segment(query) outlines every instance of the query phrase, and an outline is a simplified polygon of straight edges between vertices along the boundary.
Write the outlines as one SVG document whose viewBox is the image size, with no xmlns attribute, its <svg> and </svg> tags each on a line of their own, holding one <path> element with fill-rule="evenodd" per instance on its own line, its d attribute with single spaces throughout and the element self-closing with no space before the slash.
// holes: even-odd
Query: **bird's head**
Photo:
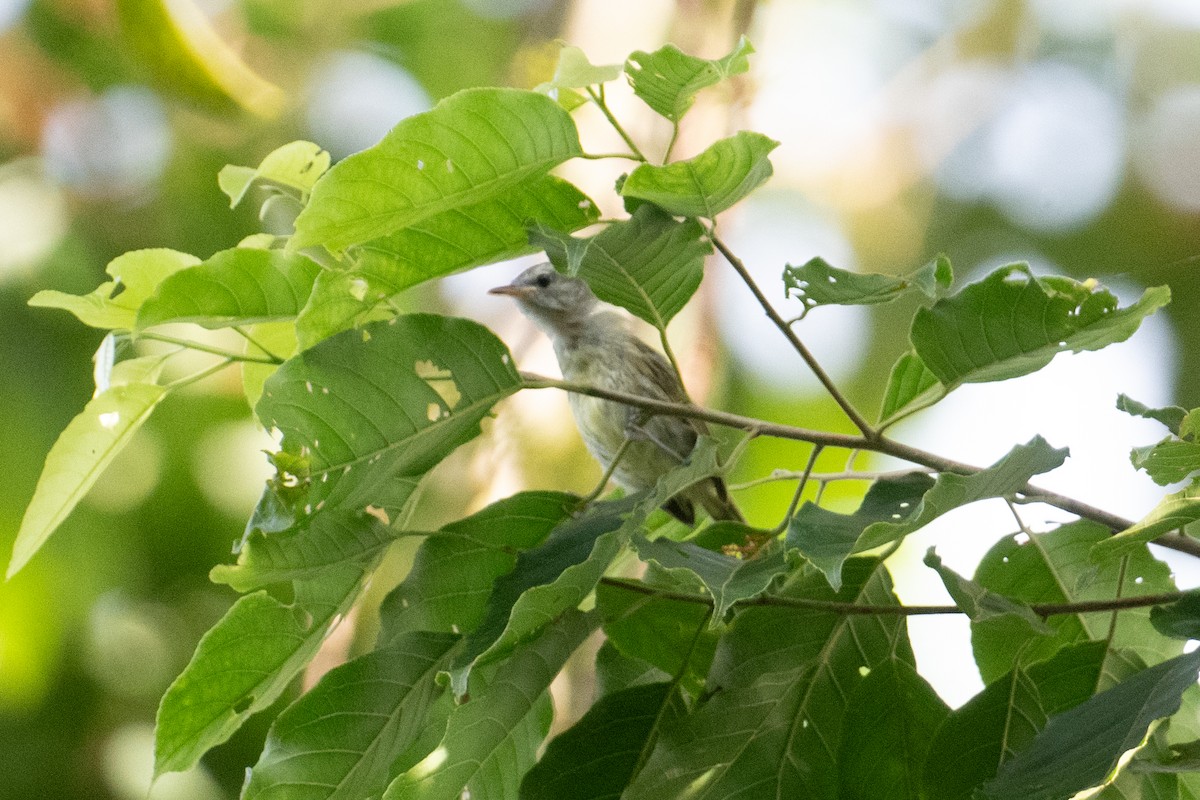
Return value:
<svg viewBox="0 0 1200 800">
<path fill-rule="evenodd" d="M 523 312 L 551 334 L 557 333 L 579 324 L 589 316 L 597 303 L 597 299 L 588 286 L 582 279 L 561 274 L 549 263 L 542 263 L 529 268 L 521 273 L 509 284 L 491 289 L 488 293 L 513 297 Z"/>
</svg>

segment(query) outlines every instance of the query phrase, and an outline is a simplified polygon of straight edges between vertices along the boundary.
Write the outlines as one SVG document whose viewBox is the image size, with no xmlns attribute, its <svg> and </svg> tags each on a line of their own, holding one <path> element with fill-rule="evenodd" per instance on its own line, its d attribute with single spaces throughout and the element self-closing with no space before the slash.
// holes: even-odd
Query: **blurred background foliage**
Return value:
<svg viewBox="0 0 1200 800">
<path fill-rule="evenodd" d="M 214 179 L 224 163 L 253 165 L 279 144 L 302 137 L 317 142 L 339 158 L 372 144 L 397 121 L 464 87 L 486 84 L 532 87 L 552 72 L 559 38 L 581 47 L 599 64 L 671 41 L 700 56 L 719 57 L 745 32 L 757 47 L 750 76 L 731 93 L 705 95 L 692 115 L 676 154 L 686 157 L 729 129 L 754 128 L 781 140 L 773 183 L 722 222 L 727 238 L 781 304 L 780 269 L 819 254 L 841 267 L 902 273 L 945 251 L 963 277 L 1008 260 L 1029 260 L 1037 270 L 1110 280 L 1121 292 L 1168 282 L 1175 298 L 1168 315 L 1123 362 L 1086 361 L 1085 373 L 1118 372 L 1114 385 L 1148 402 L 1200 406 L 1200 276 L 1200 6 L 1192 0 L 650 0 L 172 0 L 0 0 L 0 398 L 7 466 L 0 502 L 0 552 L 7 552 L 51 442 L 92 393 L 88 361 L 102 336 L 64 314 L 26 308 L 25 300 L 41 287 L 86 293 L 102 280 L 105 263 L 128 249 L 168 247 L 206 256 L 260 229 L 251 203 L 231 212 Z M 227 559 L 265 475 L 266 436 L 254 427 L 232 372 L 166 404 L 36 560 L 0 592 L 0 798 L 145 798 L 157 699 L 234 596 L 206 580 L 210 566 Z M 671 329 L 695 394 L 732 411 L 845 430 L 845 422 L 715 262 L 700 297 Z M 535 391 L 509 402 L 490 435 L 438 469 L 457 478 L 430 484 L 416 523 L 430 526 L 525 486 L 587 490 L 599 473 L 583 453 L 559 395 Z M 911 306 L 815 314 L 798 330 L 861 407 L 874 411 Z M 470 315 L 494 326 L 531 370 L 554 372 L 548 346 L 483 290 L 506 280 L 512 265 L 420 288 L 411 303 Z M 268 713 L 207 757 L 199 770 L 159 781 L 152 798 L 232 798 L 262 744 Z M 1075 405 L 1093 386 L 1069 378 L 1033 392 L 1032 405 L 962 407 L 967 433 L 1054 403 L 1098 432 L 1106 427 Z M 804 465 L 805 447 L 760 441 L 738 469 L 741 481 Z M 767 482 L 741 495 L 752 518 L 774 524 L 793 486 Z M 621 165 L 570 165 L 566 171 L 614 214 L 610 187 Z M 614 105 L 639 138 L 664 146 L 667 135 L 631 98 L 615 91 Z M 595 152 L 611 137 L 585 109 L 579 123 Z M 850 504 L 862 486 L 836 484 L 824 499 Z M 400 552 L 377 582 L 376 596 L 405 568 Z M 841 468 L 842 453 L 822 460 L 822 468 Z M 355 629 L 361 642 L 372 634 L 365 617 Z"/>
</svg>

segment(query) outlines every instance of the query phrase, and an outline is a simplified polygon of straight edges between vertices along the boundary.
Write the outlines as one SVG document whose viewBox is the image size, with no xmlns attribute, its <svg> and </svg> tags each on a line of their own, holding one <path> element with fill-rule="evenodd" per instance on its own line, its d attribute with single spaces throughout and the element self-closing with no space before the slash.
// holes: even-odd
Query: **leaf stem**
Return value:
<svg viewBox="0 0 1200 800">
<path fill-rule="evenodd" d="M 283 360 L 273 356 L 260 357 L 246 354 L 237 354 L 221 348 L 189 340 L 182 339 L 159 333 L 149 332 L 138 333 L 138 338 L 147 339 L 174 345 L 189 349 L 220 356 L 231 361 L 261 363 L 277 365 L 282 364 Z"/>
<path fill-rule="evenodd" d="M 710 240 L 716 248 L 739 275 L 753 294 L 766 314 L 801 357 L 829 394 L 867 440 L 874 440 L 880 435 L 847 399 L 788 324 L 777 312 L 753 279 L 745 265 L 716 234 L 714 228 L 710 227 L 708 231 Z"/>
<path fill-rule="evenodd" d="M 224 369 L 233 364 L 236 360 L 227 358 L 221 362 L 191 375 L 184 377 L 170 383 L 166 384 L 164 388 L 168 391 L 176 390 L 198 382 Z"/>
<path fill-rule="evenodd" d="M 241 326 L 233 326 L 233 330 L 243 337 L 249 343 L 256 347 L 267 357 L 274 360 L 275 363 L 282 364 L 284 360 L 262 344 Z"/>
<path fill-rule="evenodd" d="M 735 602 L 735 607 L 782 607 L 858 616 L 916 616 L 962 614 L 966 613 L 954 605 L 870 605 L 836 601 L 766 595 Z M 1190 593 L 1176 592 L 1069 603 L 1030 604 L 1031 611 L 1043 617 L 1143 608 L 1177 601 Z M 707 595 L 661 590 L 633 580 L 611 577 L 601 578 L 601 583 L 640 593 L 677 601 L 712 606 L 714 601 Z"/>
<path fill-rule="evenodd" d="M 603 93 L 603 89 L 598 90 L 590 85 L 587 89 L 588 94 L 617 133 L 629 147 L 638 161 L 646 162 L 647 159 L 607 106 Z"/>
<path fill-rule="evenodd" d="M 743 430 L 753 434 L 806 442 L 822 446 L 865 450 L 890 455 L 933 471 L 971 475 L 981 472 L 982 468 L 940 456 L 877 434 L 871 437 L 822 431 L 775 423 L 686 403 L 668 402 L 522 372 L 523 388 L 533 389 L 554 388 L 614 401 L 669 416 L 703 420 L 714 424 Z M 1077 500 L 1027 483 L 1014 499 L 1019 503 L 1041 502 L 1106 526 L 1115 533 L 1131 527 L 1132 521 Z M 1174 532 L 1155 539 L 1156 544 L 1200 558 L 1200 540 Z"/>
<path fill-rule="evenodd" d="M 808 483 L 817 459 L 824 448 L 820 445 L 815 445 L 810 454 L 809 459 L 804 470 L 800 475 L 797 487 L 784 517 L 778 526 L 771 532 L 773 537 L 783 533 L 787 528 L 798 507 L 802 494 Z"/>
</svg>

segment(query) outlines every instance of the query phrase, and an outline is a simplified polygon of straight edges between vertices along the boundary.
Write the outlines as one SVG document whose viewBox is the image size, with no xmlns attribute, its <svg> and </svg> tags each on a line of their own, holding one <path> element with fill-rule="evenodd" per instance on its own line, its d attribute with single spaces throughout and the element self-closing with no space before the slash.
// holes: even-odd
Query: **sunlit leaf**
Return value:
<svg viewBox="0 0 1200 800">
<path fill-rule="evenodd" d="M 351 270 L 325 270 L 318 276 L 315 288 L 298 321 L 298 332 L 305 347 L 361 321 L 363 316 L 395 294 L 422 282 L 467 269 L 533 252 L 538 248 L 529 242 L 526 227 L 533 223 L 567 233 L 591 225 L 598 217 L 598 209 L 590 199 L 570 183 L 552 176 L 541 176 L 505 190 L 502 194 L 469 206 L 448 210 L 385 236 L 368 241 L 354 250 Z"/>
<path fill-rule="evenodd" d="M 490 331 L 471 321 L 417 313 L 336 335 L 292 358 L 268 379 L 256 412 L 266 427 L 282 431 L 284 452 L 308 459 L 309 511 L 318 510 L 323 504 L 360 509 L 373 502 L 385 483 L 397 477 L 420 475 L 479 432 L 479 424 L 494 404 L 519 388 L 520 381 L 507 349 Z"/>
<path fill-rule="evenodd" d="M 359 565 L 345 565 L 329 570 L 318 579 L 296 583 L 294 604 L 285 605 L 262 591 L 241 597 L 224 617 L 202 638 L 189 664 L 166 692 L 159 707 L 156 731 L 155 774 L 190 769 L 208 749 L 228 739 L 250 715 L 269 706 L 314 655 L 336 618 L 345 613 L 359 594 L 365 570 Z"/>
<path fill-rule="evenodd" d="M 118 257 L 108 264 L 106 271 L 114 280 L 102 284 L 89 295 L 73 295 L 53 290 L 38 291 L 29 301 L 29 305 L 37 307 L 60 308 L 71 312 L 86 325 L 97 328 L 130 330 L 134 328 L 136 315 L 143 302 L 152 295 L 159 283 L 175 272 L 200 263 L 200 259 L 185 253 L 164 249 L 149 249 L 128 252 Z"/>
<path fill-rule="evenodd" d="M 628 220 L 611 224 L 581 247 L 578 240 L 556 231 L 536 227 L 531 234 L 532 242 L 543 248 L 558 270 L 583 277 L 601 300 L 623 307 L 662 331 L 694 294 L 702 279 L 704 258 L 712 251 L 700 224 L 693 220 L 679 221 L 653 206 L 643 205 Z"/>
<path fill-rule="evenodd" d="M 1170 301 L 1170 291 L 1166 286 L 1147 289 L 1137 302 L 1120 309 L 1115 295 L 1091 282 L 1080 283 L 1066 278 L 1037 278 L 1025 264 L 1014 264 L 996 270 L 984 279 L 927 308 L 919 309 L 912 323 L 911 338 L 915 350 L 930 371 L 949 389 L 964 383 L 1003 380 L 1034 372 L 1047 365 L 1058 352 L 1097 350 L 1130 337 L 1145 318 Z"/>
<path fill-rule="evenodd" d="M 314 688 L 281 713 L 272 725 L 260 759 L 251 772 L 241 797 L 245 800 L 321 800 L 375 797 L 384 791 L 393 777 L 426 756 L 440 739 L 453 705 L 450 697 L 434 680 L 457 636 L 425 632 L 404 635 L 390 645 L 362 656 L 328 672 Z"/>
<path fill-rule="evenodd" d="M 779 143 L 762 134 L 744 131 L 717 141 L 696 157 L 663 165 L 642 164 L 635 168 L 621 186 L 621 194 L 625 197 L 647 200 L 673 215 L 712 218 L 737 203 L 769 178 L 773 171 L 768 155 Z"/>
<path fill-rule="evenodd" d="M 247 355 L 258 357 L 271 356 L 285 360 L 291 358 L 298 350 L 296 331 L 296 324 L 290 320 L 259 323 L 249 326 L 246 330 L 248 337 L 244 350 Z M 267 379 L 277 370 L 279 365 L 254 361 L 245 361 L 241 365 L 243 392 L 249 408 L 254 409 L 262 395 L 263 388 Z"/>
<path fill-rule="evenodd" d="M 433 110 L 404 119 L 376 145 L 339 162 L 316 183 L 307 206 L 297 219 L 291 248 L 321 245 L 335 251 L 383 236 L 451 209 L 467 207 L 497 195 L 508 188 L 537 177 L 581 153 L 576 129 L 568 113 L 544 95 L 523 90 L 490 89 L 467 89 L 441 101 Z"/>
<path fill-rule="evenodd" d="M 305 141 L 294 141 L 278 148 L 266 156 L 257 168 L 229 165 L 222 168 L 218 175 L 219 188 L 230 198 L 230 207 L 237 207 L 256 180 L 287 187 L 307 195 L 317 180 L 330 166 L 330 155 L 318 145 Z"/>
<path fill-rule="evenodd" d="M 555 72 L 552 80 L 536 87 L 536 91 L 551 94 L 554 89 L 579 89 L 608 82 L 617 79 L 622 73 L 622 65 L 593 65 L 582 49 L 565 43 L 561 48 Z"/>
<path fill-rule="evenodd" d="M 1099 562 L 1109 561 L 1138 548 L 1143 544 L 1200 519 L 1200 480 L 1194 480 L 1189 486 L 1165 497 L 1144 517 L 1131 527 L 1096 544 L 1092 549 L 1092 560 Z"/>
<path fill-rule="evenodd" d="M 839 798 L 869 800 L 906 800 L 920 796 L 921 770 L 934 733 L 949 713 L 949 709 L 932 688 L 909 663 L 896 659 L 874 666 L 848 699 L 848 710 L 842 733 L 839 767 L 840 783 Z"/>
<path fill-rule="evenodd" d="M 219 252 L 202 263 L 173 273 L 159 284 L 154 294 L 142 304 L 137 314 L 136 325 L 140 329 L 168 322 L 192 322 L 207 328 L 218 328 L 292 318 L 303 308 L 321 269 L 314 261 L 299 254 L 273 250 L 235 248 Z"/>
<path fill-rule="evenodd" d="M 49 453 L 16 537 L 6 575 L 9 579 L 24 566 L 72 511 L 120 451 L 127 445 L 168 391 L 162 386 L 145 383 L 127 383 L 114 385 L 94 397 L 61 433 Z"/>
<path fill-rule="evenodd" d="M 986 554 L 973 577 L 977 583 L 993 592 L 1027 604 L 1068 603 L 1174 591 L 1169 568 L 1151 556 L 1144 544 L 1128 550 L 1129 560 L 1123 568 L 1119 560 L 1097 566 L 1089 560 L 1089 551 L 1111 535 L 1104 526 L 1082 520 L 1032 537 L 1022 534 L 1002 538 Z M 1153 664 L 1180 653 L 1181 645 L 1157 635 L 1149 621 L 1149 609 L 1123 609 L 1117 627 L 1112 628 L 1113 612 L 1074 613 L 1050 616 L 1046 621 L 1056 632 L 1054 636 L 1035 635 L 1026 624 L 1000 618 L 972 624 L 972 645 L 981 676 L 987 684 L 1009 671 L 1016 663 L 1028 664 L 1048 658 L 1064 645 L 1090 640 L 1107 641 L 1112 629 L 1113 659 L 1120 660 L 1116 651 L 1125 650 L 1138 654 L 1145 663 Z M 1118 678 L 1119 663 L 1106 663 L 1106 684 Z"/>
<path fill-rule="evenodd" d="M 459 800 L 463 797 L 494 798 L 516 797 L 520 777 L 533 762 L 548 727 L 546 690 L 565 662 L 599 622 L 597 616 L 584 614 L 571 608 L 533 640 L 520 646 L 511 657 L 496 666 L 494 675 L 483 685 L 475 675 L 469 701 L 455 707 L 441 744 L 428 757 L 394 780 L 383 796 L 384 800 Z"/>
<path fill-rule="evenodd" d="M 847 556 L 887 544 L 914 532 L 948 511 L 979 500 L 1006 496 L 1020 491 L 1033 476 L 1060 467 L 1067 455 L 1066 449 L 1054 449 L 1040 436 L 1026 444 L 1017 446 L 993 465 L 973 475 L 942 473 L 935 480 L 921 473 L 879 481 L 872 485 L 858 511 L 849 515 L 835 513 L 807 501 L 789 523 L 787 542 L 824 571 L 834 587 L 839 586 L 841 566 Z"/>
<path fill-rule="evenodd" d="M 1184 691 L 1195 684 L 1200 666 L 1200 650 L 1150 667 L 1068 711 L 1052 717 L 1027 748 L 1003 765 L 995 779 L 985 784 L 979 797 L 989 800 L 1057 800 L 1101 783 L 1112 774 L 1123 754 L 1141 743 L 1150 724 L 1177 711 Z"/>
<path fill-rule="evenodd" d="M 606 696 L 594 704 L 577 724 L 549 742 L 544 755 L 521 783 L 519 798 L 523 800 L 557 800 L 568 797 L 578 800 L 595 800 L 618 797 L 638 767 L 642 753 L 652 746 L 660 726 L 667 724 L 683 710 L 672 683 L 654 683 L 634 687 Z"/>
<path fill-rule="evenodd" d="M 696 94 L 703 89 L 716 84 L 732 76 L 746 72 L 750 66 L 748 56 L 755 50 L 743 36 L 732 51 L 721 59 L 707 60 L 685 54 L 678 47 L 669 44 L 653 52 L 637 51 L 630 55 L 625 65 L 625 71 L 636 95 L 661 115 L 677 123 L 692 105 Z"/>
</svg>

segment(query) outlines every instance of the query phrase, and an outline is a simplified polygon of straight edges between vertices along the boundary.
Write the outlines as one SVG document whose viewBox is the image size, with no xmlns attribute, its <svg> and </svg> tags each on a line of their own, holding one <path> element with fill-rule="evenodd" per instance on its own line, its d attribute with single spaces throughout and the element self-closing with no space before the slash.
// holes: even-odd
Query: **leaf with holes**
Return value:
<svg viewBox="0 0 1200 800">
<path fill-rule="evenodd" d="M 623 307 L 660 330 L 680 311 L 697 289 L 703 276 L 703 261 L 712 250 L 699 223 L 694 220 L 678 221 L 654 206 L 643 205 L 627 220 L 611 224 L 596 236 L 581 241 L 560 232 L 536 228 L 530 233 L 534 243 L 543 248 L 558 270 L 584 278 L 600 300 Z"/>
<path fill-rule="evenodd" d="M 163 696 L 156 718 L 155 775 L 192 768 L 205 752 L 228 739 L 250 715 L 269 706 L 313 657 L 329 630 L 359 595 L 364 575 L 363 566 L 350 564 L 327 570 L 320 578 L 296 583 L 294 604 L 285 605 L 262 591 L 241 597 L 200 642 L 190 662 Z"/>
<path fill-rule="evenodd" d="M 134 328 L 138 309 L 164 279 L 178 271 L 200 263 L 200 259 L 188 254 L 166 249 L 147 249 L 128 252 L 118 257 L 107 265 L 106 271 L 114 280 L 102 284 L 88 295 L 78 296 L 52 290 L 41 290 L 28 301 L 30 306 L 63 309 L 73 314 L 86 325 L 97 328 L 130 330 Z"/>
<path fill-rule="evenodd" d="M 732 51 L 721 59 L 707 60 L 685 54 L 678 47 L 669 44 L 653 52 L 637 51 L 630 55 L 625 64 L 625 72 L 636 95 L 662 116 L 677 123 L 691 107 L 698 92 L 748 70 L 750 54 L 755 50 L 746 38 L 742 37 Z"/>
<path fill-rule="evenodd" d="M 207 328 L 217 328 L 294 318 L 304 306 L 321 269 L 314 261 L 300 254 L 249 248 L 235 248 L 219 252 L 202 263 L 173 273 L 159 284 L 154 294 L 144 302 L 137 313 L 136 327 L 142 329 L 168 322 L 192 322 Z"/>
<path fill-rule="evenodd" d="M 377 144 L 338 163 L 315 184 L 308 204 L 295 221 L 296 232 L 289 245 L 293 250 L 321 244 L 334 252 L 375 239 L 452 209 L 468 207 L 503 193 L 506 189 L 540 177 L 559 164 L 582 154 L 575 126 L 568 113 L 543 94 L 521 90 L 486 88 L 464 90 L 441 101 L 433 110 L 403 119 Z"/>
<path fill-rule="evenodd" d="M 859 273 L 835 268 L 819 257 L 814 258 L 800 266 L 786 265 L 783 274 L 785 293 L 800 300 L 806 311 L 821 305 L 866 305 L 890 302 L 912 291 L 917 291 L 934 300 L 946 291 L 953 281 L 953 273 L 949 260 L 941 256 L 908 276 L 896 276 L 872 273 Z"/>
<path fill-rule="evenodd" d="M 395 477 L 418 477 L 479 432 L 479 424 L 495 403 L 519 389 L 521 382 L 506 348 L 488 329 L 467 320 L 415 313 L 338 334 L 295 356 L 268 379 L 256 412 L 265 426 L 283 432 L 282 448 L 288 455 L 308 458 L 309 513 L 326 506 L 360 510 L 371 504 Z"/>
<path fill-rule="evenodd" d="M 1091 282 L 1080 282 L 1060 277 L 1035 278 L 1027 265 L 1015 264 L 997 269 L 986 278 L 929 307 L 919 309 L 912 323 L 911 340 L 915 350 L 930 371 L 949 389 L 964 383 L 1003 380 L 1038 371 L 1058 353 L 1096 350 L 1131 337 L 1143 320 L 1170 301 L 1170 291 L 1166 286 L 1147 289 L 1137 302 L 1120 309 L 1115 295 Z"/>
<path fill-rule="evenodd" d="M 631 172 L 620 188 L 621 196 L 649 201 L 671 214 L 679 216 L 712 218 L 737 203 L 761 185 L 772 175 L 773 169 L 768 156 L 780 143 L 760 133 L 742 131 L 731 137 L 719 140 L 696 157 L 663 165 L 641 164 Z"/>
</svg>

